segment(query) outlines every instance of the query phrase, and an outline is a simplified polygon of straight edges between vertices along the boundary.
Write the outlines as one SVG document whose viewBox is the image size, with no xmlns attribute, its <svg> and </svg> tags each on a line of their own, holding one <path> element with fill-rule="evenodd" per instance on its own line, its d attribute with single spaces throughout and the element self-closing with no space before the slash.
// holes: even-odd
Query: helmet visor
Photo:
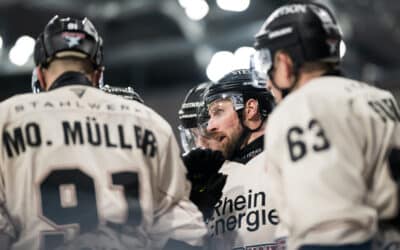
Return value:
<svg viewBox="0 0 400 250">
<path fill-rule="evenodd" d="M 206 136 L 201 134 L 201 132 L 199 128 L 184 128 L 183 126 L 179 126 L 178 128 L 180 136 L 181 143 L 184 153 L 186 153 L 193 149 L 203 147 L 207 147 L 207 140 L 210 139 Z"/>
<path fill-rule="evenodd" d="M 244 99 L 242 93 L 232 92 L 226 93 L 220 93 L 207 97 L 205 102 L 206 104 L 199 114 L 198 119 L 198 127 L 202 136 L 208 137 L 212 137 L 212 133 L 208 129 L 208 124 L 211 118 L 214 122 L 215 121 L 224 117 L 228 114 L 227 110 L 231 109 L 234 111 L 238 111 L 244 108 Z"/>
<path fill-rule="evenodd" d="M 253 79 L 258 81 L 259 79 L 268 80 L 269 78 L 268 73 L 272 67 L 272 60 L 270 50 L 266 48 L 265 48 L 258 50 L 252 55 L 250 68 L 252 72 L 253 78 Z"/>
<path fill-rule="evenodd" d="M 34 68 L 32 72 L 31 80 L 31 84 L 32 92 L 36 94 L 40 92 L 41 90 L 40 84 L 38 78 L 37 72 L 37 68 Z"/>
</svg>

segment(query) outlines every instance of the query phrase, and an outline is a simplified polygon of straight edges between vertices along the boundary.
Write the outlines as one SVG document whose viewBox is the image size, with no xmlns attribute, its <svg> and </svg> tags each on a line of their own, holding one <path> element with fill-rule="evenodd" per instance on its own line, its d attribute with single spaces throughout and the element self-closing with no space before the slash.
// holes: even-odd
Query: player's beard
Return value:
<svg viewBox="0 0 400 250">
<path fill-rule="evenodd" d="M 239 142 L 240 144 L 240 139 L 243 132 L 243 128 L 239 123 L 232 131 L 232 133 L 228 134 L 224 133 L 223 136 L 224 136 L 222 140 L 220 142 L 220 149 L 226 159 L 230 160 L 233 156 L 235 152 L 242 145 L 238 145 Z"/>
</svg>

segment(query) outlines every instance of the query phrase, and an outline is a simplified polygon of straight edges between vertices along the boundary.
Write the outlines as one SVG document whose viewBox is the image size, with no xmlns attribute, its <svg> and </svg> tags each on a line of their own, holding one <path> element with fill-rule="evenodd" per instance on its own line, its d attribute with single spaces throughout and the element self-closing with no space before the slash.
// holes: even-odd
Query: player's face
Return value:
<svg viewBox="0 0 400 250">
<path fill-rule="evenodd" d="M 269 77 L 273 81 L 276 86 L 273 86 L 277 89 L 291 89 L 293 84 L 293 63 L 289 56 L 286 53 L 282 52 L 277 52 L 275 55 L 273 65 L 268 73 Z"/>
<path fill-rule="evenodd" d="M 208 148 L 214 150 L 220 150 L 221 152 L 221 148 L 220 144 L 215 138 L 211 137 L 202 136 L 200 135 L 196 140 L 196 146 L 199 147 L 204 148 Z"/>
<path fill-rule="evenodd" d="M 228 99 L 222 99 L 214 102 L 210 105 L 208 110 L 210 117 L 208 122 L 207 131 L 214 140 L 214 146 L 218 150 L 222 151 L 225 158 L 229 159 L 233 154 L 235 149 L 243 130 L 238 116 L 231 101 Z"/>
<path fill-rule="evenodd" d="M 213 150 L 221 150 L 218 142 L 216 139 L 210 136 L 201 134 L 198 128 L 192 128 L 190 129 L 195 139 L 195 146 L 198 148 L 209 148 Z"/>
<path fill-rule="evenodd" d="M 282 92 L 275 87 L 269 79 L 267 82 L 266 88 L 272 93 L 272 94 L 274 98 L 276 103 L 279 103 L 282 99 Z"/>
</svg>

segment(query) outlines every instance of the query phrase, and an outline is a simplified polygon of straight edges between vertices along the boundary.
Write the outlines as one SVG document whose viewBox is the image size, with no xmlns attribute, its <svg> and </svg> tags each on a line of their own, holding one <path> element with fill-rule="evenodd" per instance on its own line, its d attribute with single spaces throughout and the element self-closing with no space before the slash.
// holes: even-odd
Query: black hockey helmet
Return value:
<svg viewBox="0 0 400 250">
<path fill-rule="evenodd" d="M 57 15 L 49 21 L 44 30 L 39 36 L 36 41 L 34 52 L 34 59 L 36 66 L 40 65 L 46 67 L 53 58 L 67 56 L 73 56 L 87 58 L 91 61 L 96 68 L 103 66 L 103 55 L 102 40 L 94 26 L 90 20 L 86 18 L 82 19 L 70 18 L 72 17 L 61 18 Z"/>
<path fill-rule="evenodd" d="M 332 12 L 326 6 L 312 2 L 299 2 L 284 5 L 274 11 L 267 19 L 259 31 L 255 36 L 255 45 L 256 52 L 253 58 L 253 66 L 256 71 L 265 74 L 272 68 L 273 59 L 276 52 L 282 50 L 288 53 L 294 61 L 295 67 L 299 67 L 306 62 L 315 62 L 317 61 L 337 64 L 341 61 L 340 52 L 340 44 L 342 40 L 342 32 Z"/>
<path fill-rule="evenodd" d="M 101 69 L 103 66 L 103 42 L 96 29 L 90 20 L 86 18 L 80 19 L 68 17 L 62 19 L 56 14 L 45 27 L 43 32 L 37 38 L 34 50 L 34 61 L 36 66 L 47 67 L 50 62 L 55 58 L 68 57 L 88 58 L 96 69 Z M 40 86 L 38 85 L 38 81 L 32 81 L 32 88 L 35 93 L 40 92 Z"/>
<path fill-rule="evenodd" d="M 210 82 L 206 82 L 198 85 L 190 89 L 187 94 L 178 112 L 179 121 L 184 128 L 193 128 L 197 127 L 197 120 L 200 109 L 204 107 L 203 95 L 206 89 L 211 83 Z"/>
<path fill-rule="evenodd" d="M 204 82 L 190 89 L 187 94 L 178 112 L 178 117 L 180 122 L 180 126 L 178 126 L 182 148 L 186 152 L 196 147 L 196 139 L 199 135 L 198 129 L 198 125 L 202 119 L 208 119 L 208 112 L 207 112 L 204 104 L 203 95 L 208 86 L 212 83 L 210 82 Z"/>
<path fill-rule="evenodd" d="M 259 104 L 261 117 L 266 118 L 271 113 L 275 105 L 274 98 L 271 93 L 266 87 L 266 81 L 260 78 L 256 79 L 253 76 L 252 72 L 248 69 L 242 69 L 238 70 L 235 70 L 227 74 L 216 83 L 209 86 L 204 94 L 205 105 L 208 106 L 218 99 L 223 99 L 230 98 L 236 111 L 242 110 L 247 100 L 253 98 L 257 100 Z"/>
</svg>

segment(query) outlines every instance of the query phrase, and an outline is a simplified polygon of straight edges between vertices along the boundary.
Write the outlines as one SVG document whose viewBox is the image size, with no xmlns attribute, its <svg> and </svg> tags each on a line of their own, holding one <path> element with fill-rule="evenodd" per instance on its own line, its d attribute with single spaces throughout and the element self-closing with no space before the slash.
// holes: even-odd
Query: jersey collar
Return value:
<svg viewBox="0 0 400 250">
<path fill-rule="evenodd" d="M 83 74 L 79 72 L 68 71 L 59 76 L 54 82 L 49 89 L 50 90 L 69 85 L 83 85 L 92 86 L 92 84 L 87 77 Z"/>
</svg>

